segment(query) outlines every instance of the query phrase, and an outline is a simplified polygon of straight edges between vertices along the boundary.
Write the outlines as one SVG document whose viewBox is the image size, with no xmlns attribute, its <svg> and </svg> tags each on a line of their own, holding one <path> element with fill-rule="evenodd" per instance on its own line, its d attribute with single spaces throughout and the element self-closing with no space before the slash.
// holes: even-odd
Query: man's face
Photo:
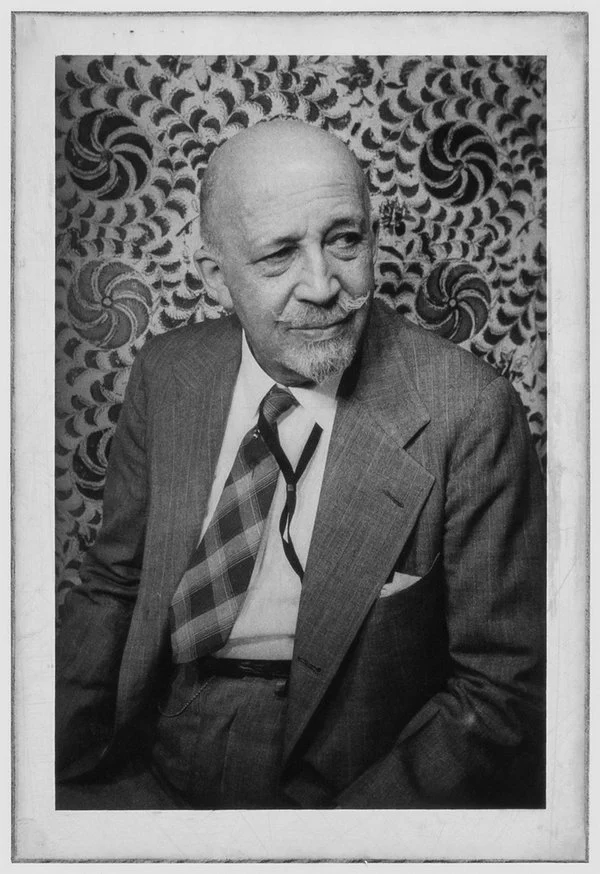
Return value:
<svg viewBox="0 0 600 874">
<path fill-rule="evenodd" d="M 322 155 L 292 156 L 289 160 L 268 162 L 249 171 L 236 186 L 235 194 L 219 228 L 221 277 L 243 326 L 255 358 L 274 379 L 285 384 L 315 383 L 343 369 L 350 364 L 366 322 L 374 284 L 373 264 L 374 242 L 362 180 L 349 155 L 341 161 L 338 148 L 329 152 L 325 146 Z"/>
</svg>

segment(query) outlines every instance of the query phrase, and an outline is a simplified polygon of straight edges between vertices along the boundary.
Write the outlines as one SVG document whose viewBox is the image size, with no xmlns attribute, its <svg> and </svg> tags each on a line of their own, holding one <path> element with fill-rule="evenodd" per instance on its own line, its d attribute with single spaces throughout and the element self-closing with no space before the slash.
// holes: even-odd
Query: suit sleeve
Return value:
<svg viewBox="0 0 600 874">
<path fill-rule="evenodd" d="M 508 806 L 542 806 L 543 798 L 544 681 L 545 625 L 545 503 L 542 479 L 520 401 L 507 381 L 499 377 L 488 384 L 458 431 L 448 466 L 443 545 L 446 615 L 449 642 L 450 672 L 445 688 L 430 699 L 403 730 L 391 751 L 348 787 L 337 800 L 337 806 L 352 808 Z"/>
<path fill-rule="evenodd" d="M 147 495 L 145 396 L 141 357 L 139 355 L 133 366 L 118 424 L 112 443 L 104 493 L 103 523 L 97 539 L 82 563 L 80 584 L 73 589 L 66 600 L 56 650 L 56 764 L 58 778 L 87 770 L 98 761 L 111 739 L 119 669 L 138 588 L 145 536 Z"/>
</svg>

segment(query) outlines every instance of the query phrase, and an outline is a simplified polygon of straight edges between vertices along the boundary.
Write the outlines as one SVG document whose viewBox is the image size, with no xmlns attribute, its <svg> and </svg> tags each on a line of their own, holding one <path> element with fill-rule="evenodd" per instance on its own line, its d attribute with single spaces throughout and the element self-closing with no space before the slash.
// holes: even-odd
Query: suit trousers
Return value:
<svg viewBox="0 0 600 874">
<path fill-rule="evenodd" d="M 194 809 L 223 809 L 280 808 L 291 806 L 279 790 L 284 725 L 287 702 L 285 680 L 254 677 L 232 678 L 217 676 L 194 676 L 194 664 L 177 667 L 163 700 L 159 702 L 150 753 L 152 768 L 166 787 Z"/>
<path fill-rule="evenodd" d="M 126 762 L 117 769 L 95 772 L 92 776 L 84 775 L 79 779 L 56 783 L 55 806 L 57 810 L 172 810 L 189 809 L 189 805 L 175 795 L 158 777 L 151 768 L 147 758 L 139 750 L 131 752 Z"/>
</svg>

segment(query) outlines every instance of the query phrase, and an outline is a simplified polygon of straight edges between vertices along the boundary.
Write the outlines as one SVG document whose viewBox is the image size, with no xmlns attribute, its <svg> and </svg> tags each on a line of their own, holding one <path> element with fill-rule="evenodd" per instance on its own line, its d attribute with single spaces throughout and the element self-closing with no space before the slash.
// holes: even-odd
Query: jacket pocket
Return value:
<svg viewBox="0 0 600 874">
<path fill-rule="evenodd" d="M 383 598 L 388 597 L 413 585 L 419 581 L 421 577 L 404 573 L 396 572 L 392 575 L 392 579 L 383 586 L 378 597 Z"/>
<path fill-rule="evenodd" d="M 391 602 L 405 598 L 409 599 L 418 594 L 421 590 L 433 585 L 440 580 L 442 567 L 441 554 L 438 553 L 427 571 L 422 575 L 416 575 L 395 571 L 382 588 L 376 602 L 384 602 L 391 606 Z"/>
<path fill-rule="evenodd" d="M 211 676 L 204 677 L 193 684 L 186 683 L 184 679 L 180 675 L 176 675 L 175 679 L 163 699 L 157 703 L 158 712 L 165 718 L 175 718 L 183 714 L 194 701 L 205 691 L 215 678 Z"/>
</svg>

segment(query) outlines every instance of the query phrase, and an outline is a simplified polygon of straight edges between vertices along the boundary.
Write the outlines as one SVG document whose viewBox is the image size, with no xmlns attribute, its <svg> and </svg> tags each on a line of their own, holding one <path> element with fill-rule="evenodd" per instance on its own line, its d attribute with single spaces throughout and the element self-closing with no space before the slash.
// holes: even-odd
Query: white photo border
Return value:
<svg viewBox="0 0 600 874">
<path fill-rule="evenodd" d="M 14 246 L 13 322 L 14 556 L 13 599 L 15 797 L 13 806 L 16 861 L 474 861 L 582 861 L 587 852 L 588 551 L 588 300 L 586 142 L 586 99 L 587 17 L 580 13 L 371 13 L 320 13 L 18 13 L 14 19 Z M 54 536 L 54 61 L 61 54 L 241 54 L 546 55 L 548 60 L 548 276 L 549 280 L 548 463 L 549 530 L 548 651 L 548 802 L 546 810 L 220 811 L 55 811 L 53 766 Z"/>
</svg>

